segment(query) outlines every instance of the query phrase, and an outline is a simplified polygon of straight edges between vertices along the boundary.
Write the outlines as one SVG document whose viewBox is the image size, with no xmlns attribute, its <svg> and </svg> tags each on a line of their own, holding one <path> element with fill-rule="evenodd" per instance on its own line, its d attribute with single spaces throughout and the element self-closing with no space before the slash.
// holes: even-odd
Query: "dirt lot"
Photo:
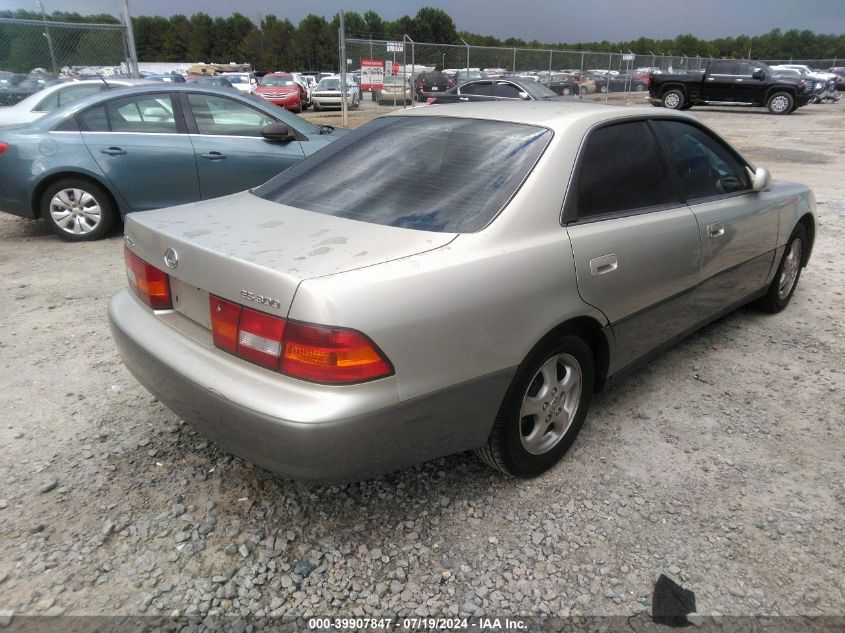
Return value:
<svg viewBox="0 0 845 633">
<path fill-rule="evenodd" d="M 691 110 L 778 178 L 806 182 L 817 192 L 819 223 L 815 252 L 789 309 L 773 317 L 744 308 L 707 327 L 598 399 L 581 435 L 565 460 L 544 477 L 526 482 L 503 479 L 468 455 L 454 456 L 368 482 L 320 489 L 280 479 L 227 454 L 194 432 L 141 388 L 123 367 L 110 338 L 106 316 L 107 298 L 125 283 L 120 235 L 92 244 L 72 245 L 58 241 L 41 223 L 0 215 L 0 447 L 0 624 L 25 614 L 223 614 L 249 616 L 293 614 L 559 614 L 628 615 L 650 610 L 654 580 L 662 571 L 695 592 L 701 614 L 845 615 L 845 314 L 842 246 L 845 242 L 845 103 L 804 107 L 791 116 L 773 117 L 760 110 L 697 108 Z M 371 116 L 369 103 L 352 118 L 355 124 Z M 337 119 L 320 113 L 321 123 Z"/>
</svg>

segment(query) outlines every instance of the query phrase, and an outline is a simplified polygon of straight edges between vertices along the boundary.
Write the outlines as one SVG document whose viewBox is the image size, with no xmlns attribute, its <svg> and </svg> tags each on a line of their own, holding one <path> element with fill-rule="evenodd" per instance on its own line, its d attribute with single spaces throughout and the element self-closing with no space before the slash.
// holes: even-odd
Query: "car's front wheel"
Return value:
<svg viewBox="0 0 845 633">
<path fill-rule="evenodd" d="M 794 99 L 788 92 L 778 92 L 771 95 L 767 102 L 767 106 L 770 113 L 779 115 L 788 114 L 793 110 Z"/>
<path fill-rule="evenodd" d="M 117 218 L 117 209 L 112 197 L 102 186 L 83 178 L 65 178 L 57 181 L 47 187 L 41 196 L 40 205 L 41 216 L 52 230 L 61 238 L 68 241 L 91 241 L 103 238 L 109 231 Z"/>
<path fill-rule="evenodd" d="M 521 364 L 506 394 L 497 416 L 487 444 L 475 452 L 489 465 L 513 477 L 528 478 L 538 475 L 555 465 L 570 448 L 582 426 L 591 402 L 594 379 L 594 360 L 589 346 L 578 336 L 566 334 L 551 339 L 537 346 Z"/>
<path fill-rule="evenodd" d="M 662 103 L 664 107 L 679 110 L 683 108 L 685 99 L 683 92 L 677 89 L 670 89 L 662 96 Z"/>
<path fill-rule="evenodd" d="M 757 301 L 756 305 L 761 309 L 770 313 L 777 313 L 784 309 L 790 301 L 797 286 L 803 264 L 805 254 L 808 247 L 808 238 L 807 231 L 803 224 L 798 224 L 794 230 L 788 242 L 777 271 L 765 295 Z"/>
</svg>

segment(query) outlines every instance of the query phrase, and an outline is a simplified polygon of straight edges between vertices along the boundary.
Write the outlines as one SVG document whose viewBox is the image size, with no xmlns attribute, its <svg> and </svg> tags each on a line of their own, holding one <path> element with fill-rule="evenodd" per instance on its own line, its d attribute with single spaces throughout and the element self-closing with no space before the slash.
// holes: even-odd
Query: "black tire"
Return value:
<svg viewBox="0 0 845 633">
<path fill-rule="evenodd" d="M 792 233 L 788 241 L 780 263 L 766 294 L 755 302 L 756 307 L 766 312 L 774 314 L 783 310 L 789 303 L 797 287 L 808 246 L 808 237 L 806 227 L 802 224 L 798 224 Z M 795 273 L 786 292 L 783 292 L 783 286 L 790 271 Z M 795 254 L 793 248 L 799 248 L 799 253 Z"/>
<path fill-rule="evenodd" d="M 636 84 L 634 89 L 638 92 L 642 92 L 645 90 L 645 86 L 642 84 Z"/>
<path fill-rule="evenodd" d="M 587 86 L 581 85 L 583 86 L 579 86 L 579 95 L 585 95 L 589 94 L 589 87 Z"/>
<path fill-rule="evenodd" d="M 319 105 L 315 104 L 313 105 L 313 109 L 315 112 L 319 112 L 321 109 L 321 107 Z"/>
<path fill-rule="evenodd" d="M 770 113 L 778 115 L 788 114 L 792 112 L 794 104 L 794 100 L 791 94 L 787 92 L 775 92 L 767 99 L 767 107 Z"/>
<path fill-rule="evenodd" d="M 513 477 L 529 478 L 539 475 L 556 464 L 570 448 L 582 427 L 592 399 L 595 372 L 593 356 L 589 346 L 579 337 L 572 334 L 563 334 L 545 340 L 535 347 L 519 367 L 501 405 L 486 445 L 476 450 L 476 454 L 487 464 Z M 559 377 L 564 358 L 566 363 L 576 363 L 580 374 L 580 392 L 567 426 L 560 430 L 561 435 L 555 439 L 556 429 L 539 415 L 521 416 L 524 401 L 536 387 L 541 390 L 534 395 L 541 400 L 546 380 L 540 374 L 541 367 L 552 362 Z M 548 439 L 551 444 L 540 452 L 529 452 L 524 442 L 524 433 L 530 434 L 536 424 L 548 425 L 540 435 L 540 443 Z M 543 404 L 543 412 L 561 411 L 568 399 L 556 394 Z"/>
<path fill-rule="evenodd" d="M 670 89 L 664 93 L 661 100 L 663 107 L 678 110 L 682 109 L 685 103 L 685 97 L 683 92 L 678 89 Z"/>
<path fill-rule="evenodd" d="M 601 93 L 606 93 L 608 92 L 608 88 L 606 85 L 602 85 L 599 90 L 600 90 Z"/>
<path fill-rule="evenodd" d="M 570 96 L 572 93 L 572 89 L 567 86 L 563 86 L 561 94 L 564 96 Z"/>
<path fill-rule="evenodd" d="M 94 181 L 81 177 L 72 177 L 58 180 L 47 187 L 42 194 L 39 204 L 40 215 L 54 233 L 64 240 L 73 242 L 90 241 L 101 239 L 107 235 L 118 218 L 118 212 L 111 194 L 103 187 Z M 91 212 L 95 206 L 98 210 L 98 215 Z"/>
</svg>

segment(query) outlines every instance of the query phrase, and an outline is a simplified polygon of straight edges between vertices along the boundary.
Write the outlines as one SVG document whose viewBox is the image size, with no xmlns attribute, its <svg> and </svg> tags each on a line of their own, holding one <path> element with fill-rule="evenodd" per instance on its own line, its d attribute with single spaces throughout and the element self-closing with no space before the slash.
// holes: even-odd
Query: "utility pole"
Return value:
<svg viewBox="0 0 845 633">
<path fill-rule="evenodd" d="M 37 4 L 40 9 L 45 30 L 44 35 L 47 40 L 50 58 L 51 58 L 52 69 L 54 74 L 58 74 L 58 69 L 56 60 L 51 36 L 43 2 L 41 0 L 37 0 Z"/>
</svg>

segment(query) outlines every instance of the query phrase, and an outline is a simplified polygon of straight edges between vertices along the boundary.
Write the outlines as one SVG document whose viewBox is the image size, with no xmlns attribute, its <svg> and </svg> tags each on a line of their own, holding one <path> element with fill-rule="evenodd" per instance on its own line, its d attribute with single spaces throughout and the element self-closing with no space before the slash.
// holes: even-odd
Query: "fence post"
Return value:
<svg viewBox="0 0 845 633">
<path fill-rule="evenodd" d="M 128 0 L 124 0 L 125 36 L 129 52 L 129 73 L 132 78 L 139 78 L 138 62 L 134 34 Z"/>
<path fill-rule="evenodd" d="M 347 97 L 346 70 L 345 31 L 344 28 L 344 12 L 341 8 L 339 15 L 339 26 L 338 31 L 339 41 L 340 81 L 342 124 L 344 128 L 348 127 Z"/>
<path fill-rule="evenodd" d="M 516 73 L 516 56 L 517 50 L 516 52 L 516 47 L 514 47 L 513 52 L 513 60 L 512 71 L 515 76 Z"/>
<path fill-rule="evenodd" d="M 58 70 L 51 36 L 44 6 L 40 0 L 35 3 L 39 6 L 41 12 L 42 20 L 44 27 L 44 31 L 43 35 L 46 37 L 48 45 L 49 53 L 51 59 L 52 69 L 54 74 L 58 74 Z"/>
<path fill-rule="evenodd" d="M 466 47 L 466 66 L 467 80 L 468 78 L 469 71 L 470 57 L 470 50 L 469 45 L 462 37 L 461 40 Z"/>
</svg>

